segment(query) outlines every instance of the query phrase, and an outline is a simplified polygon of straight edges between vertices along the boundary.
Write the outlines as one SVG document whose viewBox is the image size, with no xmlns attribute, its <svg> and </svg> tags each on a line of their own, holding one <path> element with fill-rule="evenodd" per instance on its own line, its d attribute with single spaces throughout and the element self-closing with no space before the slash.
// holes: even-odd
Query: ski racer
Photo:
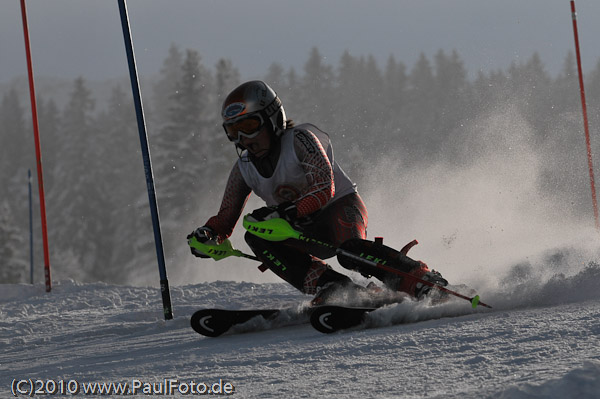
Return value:
<svg viewBox="0 0 600 399">
<path fill-rule="evenodd" d="M 366 206 L 357 191 L 356 186 L 334 159 L 332 147 L 328 135 L 312 124 L 296 124 L 287 118 L 281 101 L 273 89 L 261 81 L 249 81 L 234 89 L 226 98 L 222 106 L 223 127 L 228 139 L 235 144 L 239 158 L 231 170 L 219 211 L 202 226 L 189 235 L 201 242 L 218 244 L 230 236 L 252 191 L 266 202 L 266 206 L 253 211 L 248 217 L 253 221 L 261 221 L 273 218 L 284 218 L 307 236 L 338 246 L 350 239 L 366 240 L 368 216 Z M 316 295 L 313 304 L 325 303 L 343 291 L 367 292 L 378 291 L 373 284 L 363 287 L 355 283 L 347 276 L 335 270 L 323 260 L 334 256 L 335 252 L 318 245 L 293 239 L 277 242 L 267 241 L 247 232 L 244 237 L 248 245 L 263 264 L 258 268 L 264 271 L 268 269 L 305 294 Z M 342 265 L 368 276 L 376 276 L 394 291 L 402 291 L 414 297 L 421 297 L 431 289 L 409 278 L 392 277 L 367 269 L 359 262 L 348 262 Z M 426 279 L 443 286 L 448 283 L 436 272 L 430 270 L 424 263 L 413 260 L 385 246 L 385 256 L 395 261 L 395 266 L 420 278 Z M 209 258 L 192 246 L 194 256 Z"/>
</svg>

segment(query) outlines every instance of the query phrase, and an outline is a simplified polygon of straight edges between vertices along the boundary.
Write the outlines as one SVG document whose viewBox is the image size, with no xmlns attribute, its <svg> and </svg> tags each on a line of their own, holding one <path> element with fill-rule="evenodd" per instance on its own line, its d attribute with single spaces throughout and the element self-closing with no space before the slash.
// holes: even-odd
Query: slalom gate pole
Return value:
<svg viewBox="0 0 600 399">
<path fill-rule="evenodd" d="M 441 291 L 460 298 L 467 300 L 471 303 L 473 308 L 480 306 L 491 308 L 491 306 L 480 301 L 478 294 L 472 298 L 420 278 L 411 274 L 365 258 L 333 245 L 304 235 L 300 232 L 295 230 L 287 221 L 279 218 L 256 222 L 251 222 L 244 216 L 243 226 L 247 231 L 263 239 L 271 241 L 280 241 L 291 238 L 319 245 L 335 251 L 337 255 L 345 256 L 369 265 L 403 277 L 411 279 L 428 286 L 433 287 Z"/>
<path fill-rule="evenodd" d="M 151 213 L 160 279 L 160 284 L 163 306 L 163 311 L 165 320 L 173 319 L 171 300 L 166 268 L 157 202 L 147 134 L 140 90 L 130 29 L 129 22 L 125 0 L 118 0 L 123 33 L 129 68 L 133 96 L 136 112 L 139 135 L 141 147 Z"/>
<path fill-rule="evenodd" d="M 30 284 L 34 285 L 34 261 L 33 238 L 33 217 L 32 194 L 32 180 L 31 171 L 32 170 L 28 169 L 28 188 L 29 210 L 29 225 L 30 235 L 29 233 L 30 239 Z"/>
<path fill-rule="evenodd" d="M 29 35 L 26 8 L 25 0 L 21 0 L 21 6 L 25 44 L 27 63 L 31 105 L 32 113 L 32 120 L 34 135 L 37 169 L 38 184 L 40 204 L 41 223 L 42 231 L 44 260 L 45 280 L 46 292 L 50 292 L 52 287 L 50 266 L 49 251 L 46 217 L 45 198 L 44 191 L 41 146 L 39 134 L 38 116 L 37 111 L 33 70 Z"/>
<path fill-rule="evenodd" d="M 595 224 L 596 230 L 600 231 L 600 225 L 598 209 L 594 175 L 591 146 L 586 102 L 583 77 L 581 62 L 579 41 L 577 23 L 577 17 L 574 0 L 570 1 L 571 7 L 576 55 L 579 80 L 580 92 L 582 107 L 583 119 L 586 143 L 588 167 L 592 194 L 592 200 Z"/>
</svg>

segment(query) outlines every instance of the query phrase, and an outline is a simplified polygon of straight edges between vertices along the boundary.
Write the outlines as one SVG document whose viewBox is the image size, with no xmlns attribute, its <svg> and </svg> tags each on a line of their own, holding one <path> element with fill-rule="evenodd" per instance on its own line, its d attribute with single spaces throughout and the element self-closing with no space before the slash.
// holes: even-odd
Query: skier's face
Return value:
<svg viewBox="0 0 600 399">
<path fill-rule="evenodd" d="M 250 138 L 243 136 L 240 137 L 240 144 L 250 152 L 253 156 L 257 158 L 261 158 L 268 154 L 270 150 L 271 146 L 271 140 L 269 130 L 265 124 L 260 132 L 256 137 Z"/>
</svg>

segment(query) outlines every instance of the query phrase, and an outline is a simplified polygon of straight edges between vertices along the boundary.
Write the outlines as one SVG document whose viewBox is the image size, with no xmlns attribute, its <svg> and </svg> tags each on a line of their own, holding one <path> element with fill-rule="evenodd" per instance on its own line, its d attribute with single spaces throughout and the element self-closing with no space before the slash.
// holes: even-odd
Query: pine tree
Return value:
<svg viewBox="0 0 600 399">
<path fill-rule="evenodd" d="M 286 83 L 282 86 L 278 86 L 276 91 L 283 103 L 286 111 L 286 116 L 288 120 L 293 120 L 297 123 L 302 121 L 297 118 L 303 119 L 305 117 L 300 113 L 301 105 L 301 101 L 298 97 L 298 93 L 300 84 L 298 76 L 294 68 L 290 67 L 283 75 L 282 80 Z"/>
<path fill-rule="evenodd" d="M 99 132 L 96 130 L 92 113 L 95 107 L 95 101 L 83 78 L 79 77 L 75 80 L 69 101 L 63 112 L 60 140 L 60 160 L 53 171 L 55 183 L 48 193 L 48 211 L 49 235 L 55 239 L 56 251 L 62 253 L 73 253 L 76 264 L 68 265 L 60 264 L 59 273 L 65 273 L 71 278 L 93 279 L 95 273 L 100 272 L 111 255 L 104 250 L 109 247 L 105 243 L 109 229 L 109 219 L 105 214 L 110 193 L 102 186 L 102 162 Z"/>
<path fill-rule="evenodd" d="M 189 210 L 188 196 L 201 190 L 202 180 L 202 174 L 206 169 L 201 166 L 209 161 L 212 139 L 207 133 L 204 124 L 211 116 L 212 109 L 207 110 L 207 104 L 210 104 L 209 89 L 210 75 L 201 63 L 199 54 L 193 50 L 187 50 L 185 60 L 182 65 L 181 78 L 172 97 L 173 104 L 170 110 L 167 122 L 160 135 L 156 140 L 158 159 L 157 165 L 159 192 L 170 211 L 180 215 L 185 214 L 185 209 Z"/>
<path fill-rule="evenodd" d="M 378 66 L 374 57 L 370 55 L 364 60 L 361 59 L 361 66 L 363 78 L 360 82 L 362 87 L 361 91 L 363 95 L 362 103 L 364 108 L 362 112 L 360 128 L 362 130 L 360 135 L 364 137 L 364 132 L 377 132 L 381 130 L 385 123 L 383 116 L 384 109 L 383 96 L 383 90 L 384 86 L 382 73 Z M 375 143 L 380 141 L 375 139 L 374 134 L 365 136 L 370 139 L 371 143 L 366 143 L 372 151 L 381 151 L 380 146 Z"/>
<path fill-rule="evenodd" d="M 334 95 L 333 97 L 334 77 L 333 70 L 331 66 L 323 62 L 324 58 L 319 51 L 317 47 L 313 47 L 310 52 L 309 58 L 304 67 L 304 75 L 301 84 L 300 89 L 297 94 L 301 108 L 300 112 L 315 123 L 326 128 L 328 126 L 333 123 L 332 115 L 334 110 L 333 103 Z"/>
<path fill-rule="evenodd" d="M 31 154 L 34 149 L 32 143 L 32 134 L 26 129 L 23 109 L 16 91 L 13 86 L 3 97 L 0 106 L 0 183 L 2 187 L 8 187 L 18 174 L 18 176 L 24 175 L 20 171 L 26 170 L 28 162 L 32 159 Z"/>
<path fill-rule="evenodd" d="M 402 62 L 397 62 L 392 55 L 388 58 L 383 78 L 382 98 L 381 102 L 383 107 L 382 112 L 383 115 L 379 118 L 382 124 L 379 132 L 382 136 L 382 140 L 386 141 L 394 142 L 401 137 L 405 128 L 405 121 L 403 117 L 403 110 L 407 105 L 409 101 L 407 92 L 408 88 L 408 77 L 406 71 L 406 67 Z"/>
<path fill-rule="evenodd" d="M 216 70 L 215 77 L 216 84 L 215 89 L 217 101 L 217 105 L 221 105 L 228 93 L 240 84 L 240 73 L 238 69 L 234 67 L 232 61 L 228 59 L 220 58 L 215 66 Z"/>
<path fill-rule="evenodd" d="M 136 248 L 137 235 L 152 235 L 147 212 L 148 204 L 143 166 L 133 102 L 130 94 L 124 92 L 120 86 L 115 86 L 112 90 L 107 110 L 96 117 L 99 134 L 98 149 L 103 161 L 98 167 L 98 179 L 103 191 L 110 193 L 107 197 L 103 212 L 105 216 L 103 239 L 98 241 L 101 251 L 107 255 L 103 257 L 105 265 L 102 269 L 96 269 L 92 274 L 95 279 L 116 283 L 125 282 L 134 271 L 132 267 L 126 267 L 135 260 L 140 265 L 149 264 L 147 255 L 152 255 L 151 248 Z"/>
<path fill-rule="evenodd" d="M 437 134 L 434 130 L 434 114 L 435 110 L 434 89 L 435 85 L 434 80 L 434 75 L 431 64 L 429 60 L 422 52 L 420 56 L 407 78 L 409 83 L 407 93 L 408 101 L 402 112 L 402 116 L 405 122 L 405 124 L 397 143 L 406 148 L 411 160 L 414 161 L 424 159 L 428 151 L 427 145 L 432 135 Z"/>
<path fill-rule="evenodd" d="M 154 159 L 156 188 L 161 214 L 161 219 L 170 221 L 163 224 L 163 239 L 166 253 L 172 254 L 185 249 L 181 245 L 182 236 L 190 229 L 190 215 L 196 211 L 203 195 L 213 187 L 212 181 L 219 178 L 214 173 L 213 164 L 216 141 L 222 142 L 224 135 L 215 129 L 215 113 L 219 113 L 212 106 L 215 102 L 212 85 L 213 79 L 209 70 L 205 68 L 197 51 L 188 49 L 181 70 L 180 79 L 177 83 L 167 121 L 154 141 L 156 150 Z"/>
<path fill-rule="evenodd" d="M 240 74 L 237 68 L 233 66 L 231 60 L 225 59 L 219 59 L 215 67 L 215 80 L 216 84 L 214 88 L 214 102 L 208 108 L 212 110 L 211 114 L 206 115 L 207 121 L 212 124 L 215 130 L 219 132 L 223 129 L 221 128 L 222 120 L 220 112 L 223 102 L 228 94 L 231 91 L 240 84 Z M 223 140 L 217 140 L 215 147 L 217 157 L 221 155 L 223 151 Z"/>
<path fill-rule="evenodd" d="M 60 162 L 60 149 L 59 145 L 60 141 L 60 127 L 61 123 L 60 116 L 60 112 L 53 99 L 46 100 L 42 97 L 38 96 L 39 100 L 38 105 L 38 113 L 43 162 L 43 166 L 44 170 L 51 171 L 55 169 L 57 162 Z M 54 183 L 54 177 L 53 173 L 47 173 L 43 175 L 46 189 L 52 187 Z"/>
<path fill-rule="evenodd" d="M 290 67 L 286 75 L 287 87 L 283 95 L 289 100 L 292 98 L 291 94 L 296 92 L 300 85 L 299 78 L 297 73 L 294 67 Z M 294 107 L 299 108 L 299 104 Z M 292 101 L 296 101 L 293 98 Z"/>
<path fill-rule="evenodd" d="M 222 59 L 216 64 L 215 76 L 216 86 L 214 89 L 214 95 L 215 103 L 210 107 L 212 114 L 207 116 L 206 135 L 210 137 L 207 144 L 211 145 L 211 151 L 210 162 L 213 167 L 213 181 L 221 181 L 226 182 L 232 162 L 236 159 L 234 147 L 225 136 L 222 126 L 222 118 L 220 113 L 223 102 L 231 90 L 240 85 L 240 75 L 239 71 L 229 59 Z M 214 192 L 217 188 L 214 186 L 207 190 Z"/>
<path fill-rule="evenodd" d="M 285 75 L 285 71 L 282 65 L 275 62 L 270 65 L 266 74 L 263 80 L 270 86 L 279 94 L 287 85 Z"/>
<path fill-rule="evenodd" d="M 4 199 L 0 203 L 0 284 L 8 284 L 21 283 L 25 282 L 25 277 L 27 270 L 27 262 L 24 260 L 29 252 L 22 234 L 15 224 L 12 213 L 8 200 Z"/>
<path fill-rule="evenodd" d="M 600 109 L 600 58 L 596 64 L 595 68 L 592 70 L 588 76 L 589 78 L 586 82 L 586 95 L 588 96 L 590 104 L 595 104 L 595 109 Z"/>
<path fill-rule="evenodd" d="M 588 81 L 586 79 L 586 98 L 588 105 L 588 110 L 590 121 L 590 126 L 594 127 L 597 132 L 600 127 L 600 59 L 599 59 L 594 69 L 590 72 Z M 595 141 L 598 145 L 597 149 L 600 148 L 600 140 L 596 139 Z M 594 151 L 595 155 L 599 153 L 599 151 Z"/>
<path fill-rule="evenodd" d="M 383 90 L 385 107 L 390 114 L 389 117 L 394 120 L 398 112 L 393 112 L 402 108 L 406 101 L 406 93 L 408 81 L 408 78 L 406 74 L 406 66 L 402 63 L 395 60 L 394 56 L 390 56 L 387 62 L 384 77 L 385 84 Z"/>
<path fill-rule="evenodd" d="M 452 144 L 453 138 L 458 132 L 457 131 L 468 116 L 468 106 L 470 103 L 469 94 L 469 88 L 467 80 L 467 73 L 461 60 L 455 49 L 450 56 L 446 55 L 443 50 L 439 50 L 435 57 L 435 69 L 434 108 L 433 112 L 434 116 L 434 130 L 429 142 L 430 151 L 434 152 L 438 152 L 444 144 Z"/>
<path fill-rule="evenodd" d="M 543 141 L 546 137 L 553 124 L 552 120 L 547 116 L 552 115 L 552 80 L 545 68 L 538 53 L 535 52 L 525 66 L 525 79 L 528 83 L 527 104 L 525 108 L 527 117 L 534 127 L 539 141 Z"/>
<path fill-rule="evenodd" d="M 168 56 L 164 59 L 162 67 L 160 71 L 160 77 L 153 87 L 153 100 L 152 102 L 154 111 L 151 115 L 151 120 L 156 123 L 156 131 L 158 132 L 168 120 L 170 111 L 174 106 L 173 101 L 177 86 L 181 79 L 183 56 L 180 50 L 175 44 L 171 44 L 169 49 Z"/>
<path fill-rule="evenodd" d="M 336 131 L 332 132 L 336 137 L 336 152 L 341 155 L 341 159 L 345 157 L 341 154 L 351 149 L 353 143 L 357 143 L 357 139 L 360 135 L 360 130 L 356 128 L 361 125 L 361 119 L 365 110 L 364 103 L 356 99 L 365 97 L 359 80 L 363 78 L 358 64 L 358 60 L 354 57 L 346 50 L 341 56 L 336 76 L 336 100 L 333 104 L 334 109 L 333 113 L 335 120 L 335 127 Z"/>
<path fill-rule="evenodd" d="M 580 93 L 578 77 L 578 73 L 576 69 L 576 62 L 575 57 L 572 51 L 568 51 L 563 63 L 563 67 L 553 85 L 554 93 L 561 93 L 558 95 L 552 96 L 552 107 L 556 113 L 561 113 L 579 111 L 581 106 L 580 97 Z"/>
</svg>

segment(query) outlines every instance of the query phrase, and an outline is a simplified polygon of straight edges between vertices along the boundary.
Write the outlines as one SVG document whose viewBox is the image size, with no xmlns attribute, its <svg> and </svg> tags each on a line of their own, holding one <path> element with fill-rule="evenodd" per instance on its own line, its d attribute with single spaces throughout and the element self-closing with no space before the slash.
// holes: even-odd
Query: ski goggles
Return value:
<svg viewBox="0 0 600 399">
<path fill-rule="evenodd" d="M 265 123 L 263 117 L 259 114 L 254 114 L 223 123 L 223 127 L 228 138 L 228 139 L 236 144 L 239 144 L 242 136 L 243 137 L 250 139 L 257 137 L 260 133 Z"/>
</svg>

